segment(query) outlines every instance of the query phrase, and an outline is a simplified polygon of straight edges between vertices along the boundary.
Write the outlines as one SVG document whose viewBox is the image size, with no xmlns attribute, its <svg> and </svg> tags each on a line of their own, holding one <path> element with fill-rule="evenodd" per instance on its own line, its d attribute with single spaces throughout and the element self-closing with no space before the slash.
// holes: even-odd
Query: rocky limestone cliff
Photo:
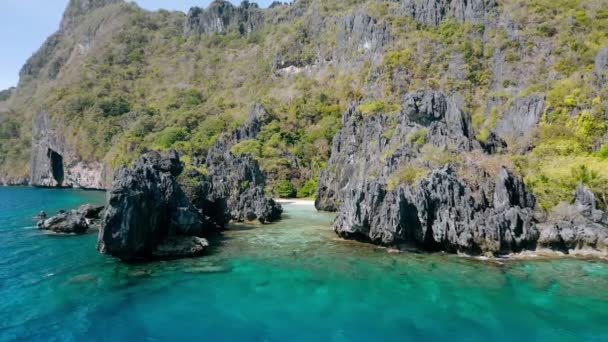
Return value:
<svg viewBox="0 0 608 342">
<path fill-rule="evenodd" d="M 101 27 L 101 24 L 96 27 L 89 27 L 79 31 L 78 27 L 84 19 L 90 18 L 93 13 L 98 10 L 112 5 L 123 4 L 125 0 L 70 0 L 65 12 L 58 31 L 52 34 L 34 54 L 29 58 L 20 71 L 20 79 L 19 83 L 21 87 L 33 81 L 53 80 L 57 79 L 60 73 L 66 64 L 73 62 L 74 56 L 79 55 L 86 51 Z"/>
<path fill-rule="evenodd" d="M 492 175 L 470 160 L 457 167 L 448 162 L 417 179 L 403 179 L 402 175 L 413 165 L 419 164 L 421 146 L 411 136 L 424 136 L 425 146 L 437 148 L 436 153 L 449 146 L 455 155 L 481 150 L 481 144 L 474 139 L 469 115 L 458 107 L 457 100 L 438 92 L 425 90 L 408 94 L 403 100 L 402 109 L 392 124 L 387 115 L 363 116 L 352 106 L 343 117 L 343 128 L 334 139 L 331 157 L 327 168 L 321 175 L 316 205 L 318 209 L 339 211 L 333 227 L 339 236 L 390 246 L 409 246 L 431 251 L 438 250 L 476 254 L 501 254 L 533 248 L 539 235 L 533 216 L 534 198 L 526 189 L 522 181 L 503 167 L 497 175 Z M 429 161 L 423 161 L 430 168 L 436 167 Z M 394 130 L 390 139 L 385 133 Z"/>
<path fill-rule="evenodd" d="M 575 201 L 572 205 L 564 203 L 557 207 L 549 217 L 548 221 L 538 226 L 541 232 L 538 243 L 540 247 L 559 251 L 569 254 L 608 254 L 608 213 L 598 209 L 595 196 L 589 189 L 582 184 L 579 184 L 576 190 L 575 197 Z"/>
<path fill-rule="evenodd" d="M 217 199 L 225 198 L 232 219 L 239 221 L 247 221 L 258 220 L 264 223 L 279 219 L 282 212 L 282 207 L 271 198 L 266 196 L 264 190 L 266 179 L 260 169 L 257 161 L 250 155 L 235 156 L 231 151 L 232 147 L 242 141 L 255 138 L 269 118 L 269 114 L 261 104 L 256 103 L 250 112 L 247 120 L 244 125 L 236 129 L 230 134 L 224 134 L 217 139 L 213 147 L 209 150 L 206 161 L 207 167 L 213 186 L 213 196 Z"/>
<path fill-rule="evenodd" d="M 150 152 L 141 156 L 132 168 L 123 167 L 116 172 L 109 194 L 107 206 L 103 214 L 98 239 L 98 248 L 101 253 L 112 255 L 124 261 L 131 262 L 158 258 L 191 256 L 203 254 L 208 244 L 204 238 L 222 226 L 211 220 L 208 214 L 197 209 L 192 205 L 176 178 L 182 172 L 183 166 L 176 151 L 170 151 L 166 153 Z"/>
<path fill-rule="evenodd" d="M 458 108 L 453 99 L 449 99 L 443 93 L 428 91 L 416 91 L 405 96 L 402 102 L 403 109 L 397 117 L 391 120 L 388 115 L 379 115 L 363 116 L 353 104 L 342 117 L 342 128 L 333 139 L 331 156 L 327 168 L 321 175 L 319 183 L 319 191 L 316 203 L 318 209 L 332 211 L 337 211 L 347 188 L 357 188 L 371 173 L 384 174 L 384 178 L 400 166 L 401 162 L 416 157 L 417 151 L 412 145 L 411 136 L 421 133 L 425 141 L 438 146 L 452 146 L 458 150 L 469 151 L 475 147 L 480 147 L 479 143 L 471 139 L 473 134 L 469 115 Z M 392 132 L 391 136 L 387 136 L 387 132 Z"/>
<path fill-rule="evenodd" d="M 476 255 L 501 255 L 517 252 L 545 249 L 572 254 L 608 254 L 608 215 L 597 207 L 594 193 L 582 185 L 577 188 L 575 204 L 561 204 L 546 219 L 536 213 L 536 201 L 523 182 L 503 165 L 493 174 L 485 162 L 497 148 L 486 148 L 490 142 L 480 143 L 472 135 L 470 115 L 459 109 L 457 94 L 450 97 L 438 92 L 425 90 L 410 93 L 404 97 L 399 114 L 363 116 L 354 105 L 343 116 L 343 127 L 334 138 L 331 157 L 326 170 L 321 174 L 316 205 L 319 210 L 338 211 L 333 228 L 340 237 L 359 240 L 387 246 Z M 497 134 L 509 134 L 512 139 L 520 139 L 534 131 L 546 102 L 543 96 L 530 96 L 516 100 L 510 107 L 509 120 L 499 120 L 496 129 Z M 500 143 L 500 137 L 491 135 L 490 140 Z M 440 157 L 450 150 L 452 154 L 450 158 Z"/>
<path fill-rule="evenodd" d="M 530 144 L 531 140 L 535 133 L 545 109 L 546 96 L 542 95 L 531 95 L 529 96 L 516 98 L 508 107 L 505 112 L 500 115 L 493 130 L 501 138 L 506 141 L 522 146 L 526 146 Z"/>
<path fill-rule="evenodd" d="M 257 4 L 244 1 L 239 6 L 235 6 L 228 1 L 222 0 L 215 0 L 205 9 L 194 7 L 189 10 L 185 30 L 186 34 L 195 34 L 226 33 L 232 27 L 236 28 L 240 34 L 247 34 L 259 29 L 264 25 L 265 18 Z"/>
<path fill-rule="evenodd" d="M 392 38 L 390 32 L 390 26 L 387 22 L 380 21 L 361 11 L 357 11 L 342 18 L 340 28 L 337 35 L 335 51 L 332 60 L 339 64 L 346 62 L 365 60 L 376 60 L 381 57 L 385 47 L 390 44 Z"/>
<path fill-rule="evenodd" d="M 92 12 L 97 9 L 110 5 L 120 3 L 124 3 L 124 0 L 70 0 L 64 13 L 62 21 L 60 25 L 60 30 L 62 31 L 69 30 L 79 24 L 82 17 Z"/>
<path fill-rule="evenodd" d="M 467 22 L 480 23 L 484 22 L 486 16 L 495 11 L 497 5 L 495 0 L 400 0 L 403 13 L 408 14 L 418 22 L 429 25 L 438 25 L 444 20 L 448 18 L 452 18 L 460 22 Z"/>
<path fill-rule="evenodd" d="M 32 138 L 32 147 L 30 169 L 30 184 L 35 186 L 52 187 L 76 187 L 92 189 L 106 189 L 105 178 L 105 167 L 97 161 L 89 162 L 81 160 L 71 146 L 67 145 L 60 128 L 56 127 L 47 111 L 40 110 L 34 119 Z"/>
</svg>

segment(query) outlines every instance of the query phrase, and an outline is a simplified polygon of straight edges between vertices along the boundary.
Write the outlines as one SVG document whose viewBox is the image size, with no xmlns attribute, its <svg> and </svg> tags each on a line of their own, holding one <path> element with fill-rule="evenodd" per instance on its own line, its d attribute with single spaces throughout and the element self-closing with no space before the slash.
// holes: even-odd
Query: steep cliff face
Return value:
<svg viewBox="0 0 608 342">
<path fill-rule="evenodd" d="M 106 168 L 100 160 L 83 157 L 79 151 L 79 145 L 85 142 L 68 138 L 66 132 L 68 124 L 61 112 L 52 114 L 46 109 L 37 109 L 32 107 L 47 108 L 54 103 L 43 101 L 49 94 L 65 85 L 66 79 L 70 79 L 86 58 L 92 46 L 111 31 L 111 27 L 123 19 L 119 16 L 112 16 L 113 10 L 125 2 L 121 0 L 71 0 L 66 9 L 59 30 L 47 39 L 40 49 L 30 57 L 21 70 L 19 87 L 17 88 L 12 106 L 25 113 L 24 124 L 28 123 L 28 112 L 33 112 L 31 119 L 31 143 L 29 173 L 29 184 L 36 186 L 53 187 L 79 187 L 95 189 L 107 188 Z M 27 94 L 35 98 L 33 102 L 24 102 L 23 97 Z M 96 13 L 104 14 L 96 18 L 90 17 Z"/>
<path fill-rule="evenodd" d="M 493 135 L 484 143 L 477 142 L 472 131 L 470 115 L 458 107 L 458 95 L 447 96 L 441 93 L 426 90 L 410 93 L 404 97 L 400 112 L 391 114 L 362 115 L 354 105 L 343 116 L 343 127 L 334 138 L 331 157 L 326 170 L 321 174 L 316 205 L 319 210 L 338 211 L 333 230 L 340 236 L 387 246 L 456 253 L 498 255 L 543 249 L 575 254 L 607 254 L 608 250 L 608 222 L 606 213 L 598 208 L 594 193 L 581 184 L 577 187 L 574 205 L 563 203 L 545 217 L 537 215 L 536 199 L 520 178 L 507 169 L 508 162 L 493 149 L 488 149 L 489 140 L 501 138 Z M 495 133 L 520 141 L 534 132 L 545 106 L 545 97 L 529 95 L 510 104 L 507 119 L 498 120 Z"/>
<path fill-rule="evenodd" d="M 482 23 L 486 18 L 486 16 L 494 12 L 497 6 L 495 0 L 401 0 L 402 10 L 413 18 L 418 22 L 430 25 L 438 25 L 444 20 L 448 18 L 452 18 L 460 22 L 465 22 Z"/>
<path fill-rule="evenodd" d="M 20 86 L 23 87 L 32 82 L 41 83 L 47 80 L 55 80 L 66 64 L 75 63 L 77 59 L 81 59 L 100 32 L 102 28 L 103 17 L 99 23 L 91 19 L 91 15 L 99 10 L 113 6 L 119 6 L 125 3 L 124 0 L 70 0 L 66 9 L 58 31 L 51 35 L 43 44 L 40 49 L 29 58 L 20 71 Z M 80 28 L 80 26 L 87 19 L 93 23 Z"/>
<path fill-rule="evenodd" d="M 319 181 L 319 191 L 316 207 L 325 210 L 339 210 L 333 229 L 342 237 L 362 240 L 389 246 L 411 246 L 428 250 L 440 250 L 473 254 L 502 254 L 534 247 L 539 234 L 533 216 L 534 198 L 526 189 L 522 181 L 503 167 L 495 176 L 482 168 L 474 158 L 458 158 L 473 152 L 481 153 L 481 145 L 473 138 L 470 116 L 459 108 L 455 99 L 434 91 L 419 91 L 408 94 L 403 100 L 401 109 L 392 125 L 388 115 L 363 116 L 354 108 L 349 109 L 343 119 L 344 128 L 334 138 L 331 158 Z M 385 134 L 392 129 L 393 133 L 389 139 Z"/>
<path fill-rule="evenodd" d="M 247 34 L 259 29 L 264 25 L 265 18 L 257 4 L 246 1 L 242 2 L 239 6 L 235 6 L 228 1 L 222 0 L 215 0 L 205 9 L 195 7 L 191 8 L 189 12 L 185 29 L 186 34 L 199 34 L 224 33 L 228 31 L 231 26 L 237 28 L 240 34 Z"/>
<path fill-rule="evenodd" d="M 159 258 L 170 258 L 200 255 L 205 252 L 208 243 L 204 238 L 219 228 L 218 224 L 209 219 L 210 213 L 197 210 L 189 200 L 176 178 L 183 171 L 183 166 L 176 151 L 170 151 L 166 153 L 150 152 L 141 156 L 132 168 L 123 167 L 116 172 L 108 198 L 108 204 L 103 213 L 98 239 L 98 250 L 102 253 L 111 255 L 127 262 L 131 262 Z"/>
<path fill-rule="evenodd" d="M 333 139 L 331 155 L 327 169 L 322 172 L 319 182 L 319 191 L 316 205 L 319 210 L 337 211 L 344 198 L 344 192 L 350 189 L 360 188 L 374 173 L 387 180 L 390 174 L 407 161 L 416 158 L 420 151 L 420 142 L 427 143 L 440 147 L 449 147 L 459 151 L 468 151 L 481 145 L 472 138 L 470 115 L 459 109 L 454 100 L 439 92 L 421 90 L 406 95 L 402 101 L 402 109 L 396 118 L 389 115 L 377 115 L 365 116 L 352 105 L 344 115 L 342 121 L 342 128 Z"/>
<path fill-rule="evenodd" d="M 113 4 L 124 3 L 124 0 L 70 0 L 64 13 L 60 28 L 61 31 L 66 31 L 71 29 L 78 25 L 80 21 L 85 16 L 89 14 L 97 9 Z"/>
<path fill-rule="evenodd" d="M 390 31 L 390 25 L 386 22 L 381 21 L 361 11 L 357 11 L 344 17 L 341 21 L 341 25 L 336 38 L 336 48 L 333 59 L 337 64 L 348 62 L 367 60 L 378 60 L 382 55 L 386 46 L 390 44 L 392 37 Z"/>
<path fill-rule="evenodd" d="M 546 97 L 542 95 L 532 95 L 530 96 L 516 98 L 501 116 L 497 121 L 494 131 L 498 136 L 514 145 L 525 146 L 529 145 L 532 140 L 545 109 Z"/>
<path fill-rule="evenodd" d="M 42 110 L 35 116 L 32 137 L 32 148 L 30 168 L 30 184 L 38 186 L 51 187 L 77 187 L 93 189 L 105 189 L 105 171 L 102 164 L 98 162 L 87 162 L 80 159 L 72 147 L 66 143 L 60 127 L 55 125 L 46 111 Z"/>
<path fill-rule="evenodd" d="M 247 154 L 236 156 L 231 150 L 235 145 L 242 141 L 254 139 L 260 131 L 263 126 L 269 119 L 269 114 L 261 104 L 256 103 L 250 112 L 247 120 L 244 125 L 236 129 L 230 134 L 224 134 L 218 138 L 214 145 L 209 151 L 206 162 L 213 186 L 213 197 L 217 199 L 226 199 L 227 206 L 231 218 L 238 221 L 249 221 L 258 220 L 263 223 L 279 219 L 282 212 L 281 206 L 265 194 L 266 178 L 260 169 L 258 163 L 251 155 Z"/>
</svg>

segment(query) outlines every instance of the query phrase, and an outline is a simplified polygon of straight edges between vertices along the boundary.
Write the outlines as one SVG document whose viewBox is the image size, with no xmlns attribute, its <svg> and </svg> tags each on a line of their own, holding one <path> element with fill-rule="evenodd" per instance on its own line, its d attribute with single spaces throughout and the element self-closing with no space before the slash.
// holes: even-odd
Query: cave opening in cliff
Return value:
<svg viewBox="0 0 608 342">
<path fill-rule="evenodd" d="M 51 167 L 51 173 L 58 186 L 62 186 L 63 180 L 64 180 L 63 159 L 62 155 L 53 150 L 49 148 L 47 152 L 47 155 L 50 161 Z"/>
</svg>

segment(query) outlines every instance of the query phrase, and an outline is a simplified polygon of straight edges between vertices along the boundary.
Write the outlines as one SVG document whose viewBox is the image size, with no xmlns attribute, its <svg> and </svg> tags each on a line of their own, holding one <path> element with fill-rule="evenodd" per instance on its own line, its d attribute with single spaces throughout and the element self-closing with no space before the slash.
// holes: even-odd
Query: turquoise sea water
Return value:
<svg viewBox="0 0 608 342">
<path fill-rule="evenodd" d="M 82 236 L 57 236 L 42 233 L 35 229 L 31 217 L 43 209 L 50 213 L 62 209 L 74 208 L 85 202 L 103 202 L 104 193 L 20 188 L 0 188 L 0 340 L 69 341 L 173 341 L 197 339 L 212 341 L 491 341 L 608 341 L 608 261 L 576 260 L 485 262 L 447 255 L 392 254 L 385 250 L 357 243 L 336 240 L 329 227 L 333 215 L 315 212 L 311 206 L 286 205 L 286 218 L 279 223 L 265 226 L 236 226 L 215 243 L 213 254 L 204 258 L 139 265 L 125 265 L 95 252 L 95 233 Z"/>
</svg>

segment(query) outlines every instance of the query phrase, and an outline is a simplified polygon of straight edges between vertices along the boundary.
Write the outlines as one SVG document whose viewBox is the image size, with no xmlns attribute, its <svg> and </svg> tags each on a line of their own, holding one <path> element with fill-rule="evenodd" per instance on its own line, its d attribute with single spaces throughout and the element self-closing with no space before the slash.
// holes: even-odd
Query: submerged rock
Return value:
<svg viewBox="0 0 608 342">
<path fill-rule="evenodd" d="M 48 230 L 56 233 L 75 234 L 81 234 L 86 232 L 89 228 L 86 218 L 83 214 L 76 210 L 73 210 L 65 212 L 61 212 L 54 216 L 42 221 L 38 222 L 38 228 L 42 230 Z"/>
<path fill-rule="evenodd" d="M 198 256 L 202 255 L 207 251 L 209 244 L 206 239 L 193 236 L 172 236 L 162 241 L 152 252 L 152 256 L 159 259 L 164 259 L 181 258 Z"/>
<path fill-rule="evenodd" d="M 207 219 L 205 215 L 194 207 L 182 189 L 176 178 L 183 168 L 176 151 L 171 151 L 166 153 L 150 152 L 143 155 L 137 160 L 133 168 L 122 167 L 115 175 L 111 190 L 108 195 L 108 205 L 103 215 L 98 240 L 98 249 L 103 253 L 112 255 L 124 261 L 144 260 L 157 257 L 155 250 L 166 240 L 178 236 L 202 237 L 217 228 L 217 224 Z M 180 251 L 176 257 L 184 255 Z"/>
</svg>

